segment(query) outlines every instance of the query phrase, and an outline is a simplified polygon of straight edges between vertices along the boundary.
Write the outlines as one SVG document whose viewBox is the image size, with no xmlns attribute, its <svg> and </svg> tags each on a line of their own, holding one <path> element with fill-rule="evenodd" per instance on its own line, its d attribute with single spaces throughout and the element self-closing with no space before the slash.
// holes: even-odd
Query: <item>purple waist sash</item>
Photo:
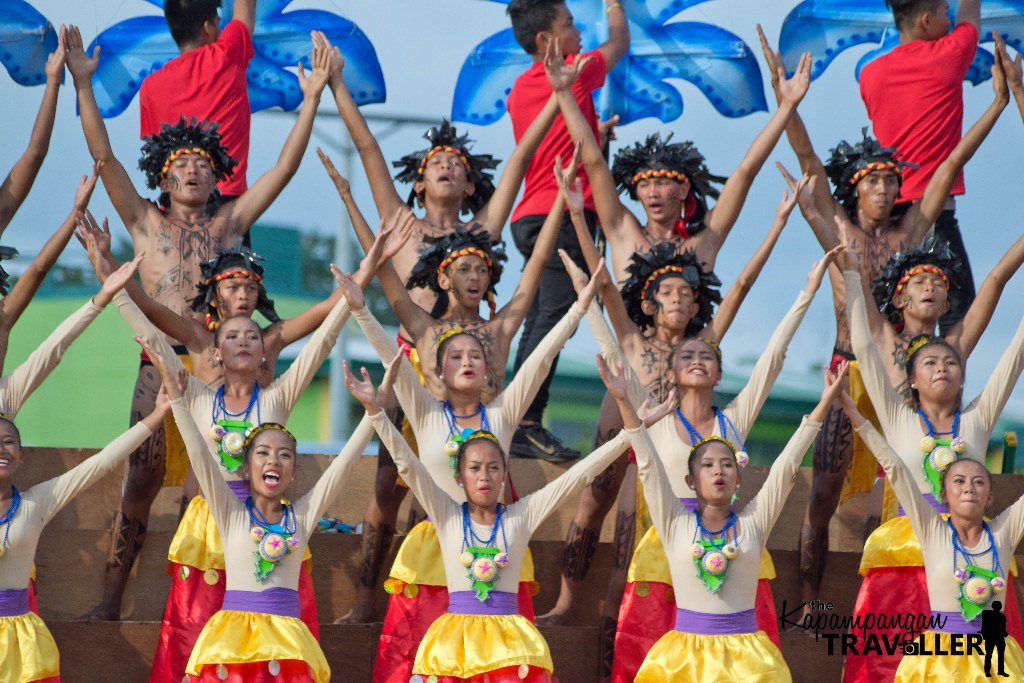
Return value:
<svg viewBox="0 0 1024 683">
<path fill-rule="evenodd" d="M 29 611 L 29 599 L 28 588 L 22 589 L 4 589 L 0 590 L 0 617 L 11 617 L 23 615 Z"/>
<path fill-rule="evenodd" d="M 300 607 L 298 591 L 281 587 L 275 587 L 262 591 L 251 591 L 229 590 L 225 591 L 222 610 L 270 614 L 278 616 L 300 618 Z"/>
<path fill-rule="evenodd" d="M 921 495 L 927 503 L 937 512 L 943 514 L 950 512 L 947 505 L 936 500 L 931 493 L 925 493 Z M 898 516 L 902 517 L 905 516 L 905 512 L 901 504 L 898 507 Z"/>
<path fill-rule="evenodd" d="M 225 480 L 228 486 L 236 496 L 240 502 L 244 503 L 250 494 L 249 482 L 246 480 Z"/>
<path fill-rule="evenodd" d="M 931 626 L 930 630 L 943 633 L 961 633 L 965 634 L 974 633 L 979 633 L 981 629 L 981 619 L 979 618 L 973 622 L 967 622 L 960 612 L 931 611 Z M 944 619 L 944 624 L 940 629 L 937 625 L 938 621 L 940 617 Z"/>
<path fill-rule="evenodd" d="M 698 508 L 698 501 L 695 497 L 693 498 L 679 498 L 679 502 L 685 507 L 687 511 L 691 513 L 695 512 Z"/>
<path fill-rule="evenodd" d="M 759 630 L 756 622 L 755 611 L 751 609 L 731 614 L 710 614 L 677 608 L 676 613 L 675 631 L 701 635 L 732 635 L 754 633 Z"/>
<path fill-rule="evenodd" d="M 489 615 L 494 616 L 519 614 L 518 603 L 518 593 L 491 591 L 488 600 L 484 602 L 478 600 L 474 591 L 457 591 L 449 594 L 449 602 L 447 612 L 453 614 L 480 615 Z"/>
</svg>

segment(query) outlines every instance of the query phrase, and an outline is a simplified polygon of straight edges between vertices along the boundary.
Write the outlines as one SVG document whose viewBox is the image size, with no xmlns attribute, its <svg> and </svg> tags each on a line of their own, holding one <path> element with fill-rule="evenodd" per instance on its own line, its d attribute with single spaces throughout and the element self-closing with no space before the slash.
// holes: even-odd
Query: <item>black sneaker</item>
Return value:
<svg viewBox="0 0 1024 683">
<path fill-rule="evenodd" d="M 549 431 L 539 424 L 519 425 L 513 437 L 510 448 L 511 455 L 515 457 L 540 459 L 550 462 L 562 462 L 579 459 L 582 454 L 578 451 L 567 447 L 563 444 Z"/>
</svg>

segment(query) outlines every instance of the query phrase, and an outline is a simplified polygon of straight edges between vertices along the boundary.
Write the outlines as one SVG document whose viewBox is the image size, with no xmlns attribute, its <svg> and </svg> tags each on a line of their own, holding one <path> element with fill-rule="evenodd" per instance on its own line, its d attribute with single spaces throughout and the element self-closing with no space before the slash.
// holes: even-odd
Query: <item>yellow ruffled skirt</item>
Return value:
<svg viewBox="0 0 1024 683">
<path fill-rule="evenodd" d="M 186 673 L 198 676 L 204 666 L 215 666 L 219 664 L 237 664 L 278 660 L 299 660 L 308 663 L 316 683 L 327 683 L 330 679 L 330 669 L 321 649 L 305 624 L 298 618 L 251 612 L 222 610 L 215 613 L 207 623 L 200 634 L 187 664 Z"/>
<path fill-rule="evenodd" d="M 432 624 L 420 644 L 412 671 L 423 676 L 449 676 L 468 678 L 501 668 L 526 664 L 552 672 L 553 666 L 548 645 L 536 627 L 522 615 L 471 615 L 445 613 Z"/>
<path fill-rule="evenodd" d="M 895 683 L 921 683 L 935 681 L 946 681 L 960 683 L 984 683 L 1001 680 L 1017 681 L 1024 680 L 1024 652 L 1014 637 L 1007 637 L 1005 641 L 1004 668 L 1009 677 L 1004 679 L 996 674 L 998 670 L 997 655 L 993 654 L 991 678 L 985 676 L 983 654 L 926 656 L 904 655 L 896 672 Z M 947 652 L 951 651 L 951 633 L 938 633 L 942 647 Z M 934 631 L 925 631 L 924 637 L 929 649 L 934 649 Z"/>
<path fill-rule="evenodd" d="M 400 592 L 405 585 L 414 584 L 448 587 L 435 525 L 429 521 L 423 521 L 412 528 L 403 540 L 390 573 L 390 578 L 386 585 L 390 592 Z M 532 591 L 535 596 L 539 590 L 539 586 L 534 579 L 534 568 L 531 551 L 527 547 L 519 581 L 531 583 Z"/>
<path fill-rule="evenodd" d="M 649 652 L 635 679 L 635 683 L 677 683 L 683 681 L 705 683 L 789 683 L 793 679 L 780 651 L 761 630 L 754 633 L 731 635 L 699 635 L 672 630 L 661 637 Z"/>
<path fill-rule="evenodd" d="M 644 582 L 658 582 L 672 585 L 669 563 L 656 528 L 650 527 L 636 547 L 628 570 L 627 581 L 631 583 Z M 762 551 L 759 575 L 759 579 L 773 580 L 776 576 L 775 569 L 770 554 L 765 547 Z"/>
<path fill-rule="evenodd" d="M 866 576 L 869 570 L 890 567 L 923 567 L 923 557 L 919 542 L 907 517 L 896 517 L 880 525 L 866 540 L 859 571 L 862 576 Z"/>
<path fill-rule="evenodd" d="M 28 612 L 19 616 L 0 617 L 0 681 L 7 683 L 22 683 L 60 676 L 59 655 L 55 641 L 42 620 L 34 613 Z"/>
<path fill-rule="evenodd" d="M 179 524 L 168 551 L 169 561 L 204 571 L 211 569 L 225 570 L 223 547 L 217 527 L 205 498 L 197 495 L 189 504 Z M 304 548 L 303 563 L 311 559 L 308 543 Z"/>
</svg>

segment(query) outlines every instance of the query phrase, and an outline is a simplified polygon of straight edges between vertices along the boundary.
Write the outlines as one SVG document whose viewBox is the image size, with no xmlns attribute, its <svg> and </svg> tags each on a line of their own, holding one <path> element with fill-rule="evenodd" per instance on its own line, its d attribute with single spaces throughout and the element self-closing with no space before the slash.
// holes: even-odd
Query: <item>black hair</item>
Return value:
<svg viewBox="0 0 1024 683">
<path fill-rule="evenodd" d="M 235 315 L 224 320 L 213 330 L 214 334 L 214 348 L 219 347 L 221 342 L 221 331 L 223 324 L 235 319 L 243 319 L 253 323 L 260 334 L 261 342 L 263 338 L 263 330 L 251 317 L 243 315 Z"/>
<path fill-rule="evenodd" d="M 259 262 L 263 259 L 247 247 L 243 246 L 238 248 L 218 251 L 217 256 L 200 264 L 201 272 L 201 282 L 197 286 L 197 294 L 191 303 L 191 310 L 205 314 L 207 327 L 215 328 L 220 322 L 220 312 L 212 303 L 216 295 L 217 285 L 216 275 L 232 270 L 246 270 L 253 274 L 257 283 L 257 300 L 254 308 L 272 323 L 280 322 L 281 318 L 277 314 L 273 300 L 269 298 L 262 281 L 264 270 Z"/>
<path fill-rule="evenodd" d="M 461 473 L 461 467 L 465 453 L 470 445 L 477 442 L 482 442 L 487 443 L 497 450 L 501 456 L 501 461 L 505 470 L 508 470 L 507 456 L 497 441 L 497 437 L 488 431 L 482 430 L 478 430 L 470 435 L 469 438 L 461 442 L 455 456 L 455 473 Z"/>
<path fill-rule="evenodd" d="M 221 0 L 164 0 L 163 6 L 165 19 L 173 39 L 179 47 L 198 38 L 205 22 L 210 21 L 220 24 L 218 11 L 221 6 Z"/>
<path fill-rule="evenodd" d="M 963 272 L 961 260 L 951 250 L 947 242 L 932 237 L 921 245 L 893 254 L 883 268 L 882 272 L 872 282 L 872 294 L 879 309 L 895 326 L 903 323 L 902 311 L 894 305 L 895 294 L 900 281 L 907 272 L 918 266 L 933 266 L 941 270 L 946 277 L 948 285 L 947 298 L 951 309 L 955 310 L 959 301 L 963 280 Z"/>
<path fill-rule="evenodd" d="M 706 441 L 691 449 L 688 458 L 687 471 L 692 477 L 697 477 L 694 467 L 698 459 L 711 444 L 719 444 L 729 450 L 738 468 L 739 466 L 735 451 L 725 440 L 714 438 Z"/>
<path fill-rule="evenodd" d="M 721 296 L 717 288 L 722 284 L 715 274 L 702 268 L 693 250 L 681 251 L 673 242 L 662 242 L 645 252 L 634 252 L 626 269 L 629 277 L 620 289 L 627 313 L 632 321 L 644 330 L 654 325 L 654 318 L 643 311 L 642 304 L 647 293 L 654 290 L 662 279 L 668 277 L 679 277 L 685 280 L 692 291 L 699 308 L 683 332 L 688 336 L 694 336 L 707 326 L 713 317 L 714 305 L 721 302 Z M 658 276 L 654 275 L 663 268 L 673 268 Z"/>
<path fill-rule="evenodd" d="M 9 293 L 9 275 L 4 268 L 0 265 L 0 295 L 5 296 Z M 0 247 L 0 261 L 12 259 L 18 256 L 18 251 L 11 247 Z"/>
<path fill-rule="evenodd" d="M 992 475 L 983 462 L 969 458 L 961 458 L 956 459 L 945 468 L 940 474 L 940 492 L 941 502 L 948 504 L 946 497 L 946 483 L 947 475 L 956 462 L 965 461 L 972 461 L 979 465 L 986 475 L 991 490 L 993 482 Z"/>
<path fill-rule="evenodd" d="M 483 345 L 477 337 L 468 331 L 464 330 L 458 330 L 447 336 L 437 344 L 435 362 L 435 368 L 440 372 L 445 351 L 450 342 L 454 339 L 461 336 L 467 336 L 475 340 L 486 355 L 486 351 L 483 349 Z"/>
<path fill-rule="evenodd" d="M 536 37 L 537 33 L 550 30 L 557 16 L 558 6 L 565 5 L 565 0 L 510 0 L 506 12 L 511 21 L 513 34 L 517 43 L 530 55 L 538 55 L 538 47 L 536 43 Z"/>
<path fill-rule="evenodd" d="M 942 346 L 949 350 L 960 364 L 963 373 L 964 366 L 962 356 L 959 350 L 941 337 L 926 335 L 918 335 L 909 341 L 908 348 L 917 347 L 907 355 L 905 368 L 908 384 L 909 384 L 914 406 L 920 406 L 920 399 L 918 390 L 914 386 L 914 377 L 917 359 L 921 351 L 932 346 Z M 956 402 L 958 409 L 962 401 L 962 387 Z"/>
<path fill-rule="evenodd" d="M 214 183 L 231 176 L 238 162 L 230 156 L 221 141 L 221 136 L 218 130 L 219 124 L 215 122 L 203 121 L 182 116 L 174 126 L 163 123 L 159 132 L 144 138 L 138 168 L 145 174 L 147 185 L 150 189 L 157 189 L 164 177 L 164 166 L 169 156 L 177 150 L 196 148 L 203 150 L 211 163 Z M 213 208 L 219 203 L 219 193 L 215 188 L 208 202 L 208 207 Z M 170 206 L 170 199 L 168 193 L 162 192 L 159 199 L 160 204 L 166 208 Z"/>
<path fill-rule="evenodd" d="M 899 31 L 906 30 L 924 12 L 936 9 L 939 4 L 939 0 L 886 0 L 886 5 L 892 12 L 897 27 Z"/>
</svg>

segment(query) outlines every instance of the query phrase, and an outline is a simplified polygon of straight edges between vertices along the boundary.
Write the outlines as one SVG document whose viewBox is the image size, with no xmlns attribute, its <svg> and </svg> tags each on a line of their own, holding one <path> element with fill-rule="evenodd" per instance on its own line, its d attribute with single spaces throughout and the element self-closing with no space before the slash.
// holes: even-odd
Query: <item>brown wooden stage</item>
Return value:
<svg viewBox="0 0 1024 683">
<path fill-rule="evenodd" d="M 170 579 L 166 572 L 166 551 L 177 523 L 180 489 L 164 488 L 152 510 L 146 544 L 125 598 L 122 622 L 87 624 L 74 621 L 98 603 L 111 523 L 120 497 L 121 474 L 119 470 L 82 494 L 50 523 L 40 542 L 36 560 L 40 611 L 60 647 L 63 679 L 66 683 L 109 681 L 115 683 L 145 681 L 156 644 Z M 333 680 L 348 683 L 369 683 L 380 623 L 361 626 L 336 626 L 331 623 L 347 611 L 353 601 L 359 566 L 360 535 L 321 533 L 313 537 L 314 580 L 321 625 L 321 644 L 334 672 Z M 587 599 L 578 605 L 570 626 L 541 628 L 551 648 L 556 674 L 563 683 L 589 682 L 597 679 L 597 624 L 611 562 L 612 515 L 608 515 L 588 581 Z M 837 615 L 851 615 L 860 583 L 858 572 L 867 497 L 862 495 L 841 508 L 832 522 L 830 555 L 821 598 L 833 603 Z M 778 575 L 772 586 L 779 614 L 785 601 L 790 611 L 800 603 L 797 576 L 797 541 L 809 490 L 810 470 L 800 471 L 795 488 L 768 542 Z M 531 545 L 541 591 L 534 601 L 539 615 L 550 609 L 557 597 L 563 538 L 576 506 L 572 498 L 542 526 Z M 796 681 L 819 683 L 840 680 L 842 661 L 839 656 L 828 656 L 825 642 L 801 633 L 782 633 L 783 652 Z M 328 513 L 353 525 L 361 521 L 373 483 L 376 460 L 368 457 L 357 463 L 341 496 Z M 29 448 L 18 483 L 22 489 L 69 468 L 93 451 Z M 557 475 L 564 467 L 535 461 L 513 460 L 513 473 L 519 492 L 530 492 Z M 1023 475 L 996 475 L 994 514 L 1024 490 Z M 304 492 L 331 460 L 325 456 L 302 456 L 294 498 Z M 753 468 L 745 474 L 742 492 L 748 496 L 759 488 L 767 468 Z M 375 607 L 378 623 L 383 617 L 387 595 L 380 589 Z M 410 495 L 398 518 L 402 530 Z M 1024 583 L 1017 579 L 1017 596 L 1024 594 Z"/>
</svg>

